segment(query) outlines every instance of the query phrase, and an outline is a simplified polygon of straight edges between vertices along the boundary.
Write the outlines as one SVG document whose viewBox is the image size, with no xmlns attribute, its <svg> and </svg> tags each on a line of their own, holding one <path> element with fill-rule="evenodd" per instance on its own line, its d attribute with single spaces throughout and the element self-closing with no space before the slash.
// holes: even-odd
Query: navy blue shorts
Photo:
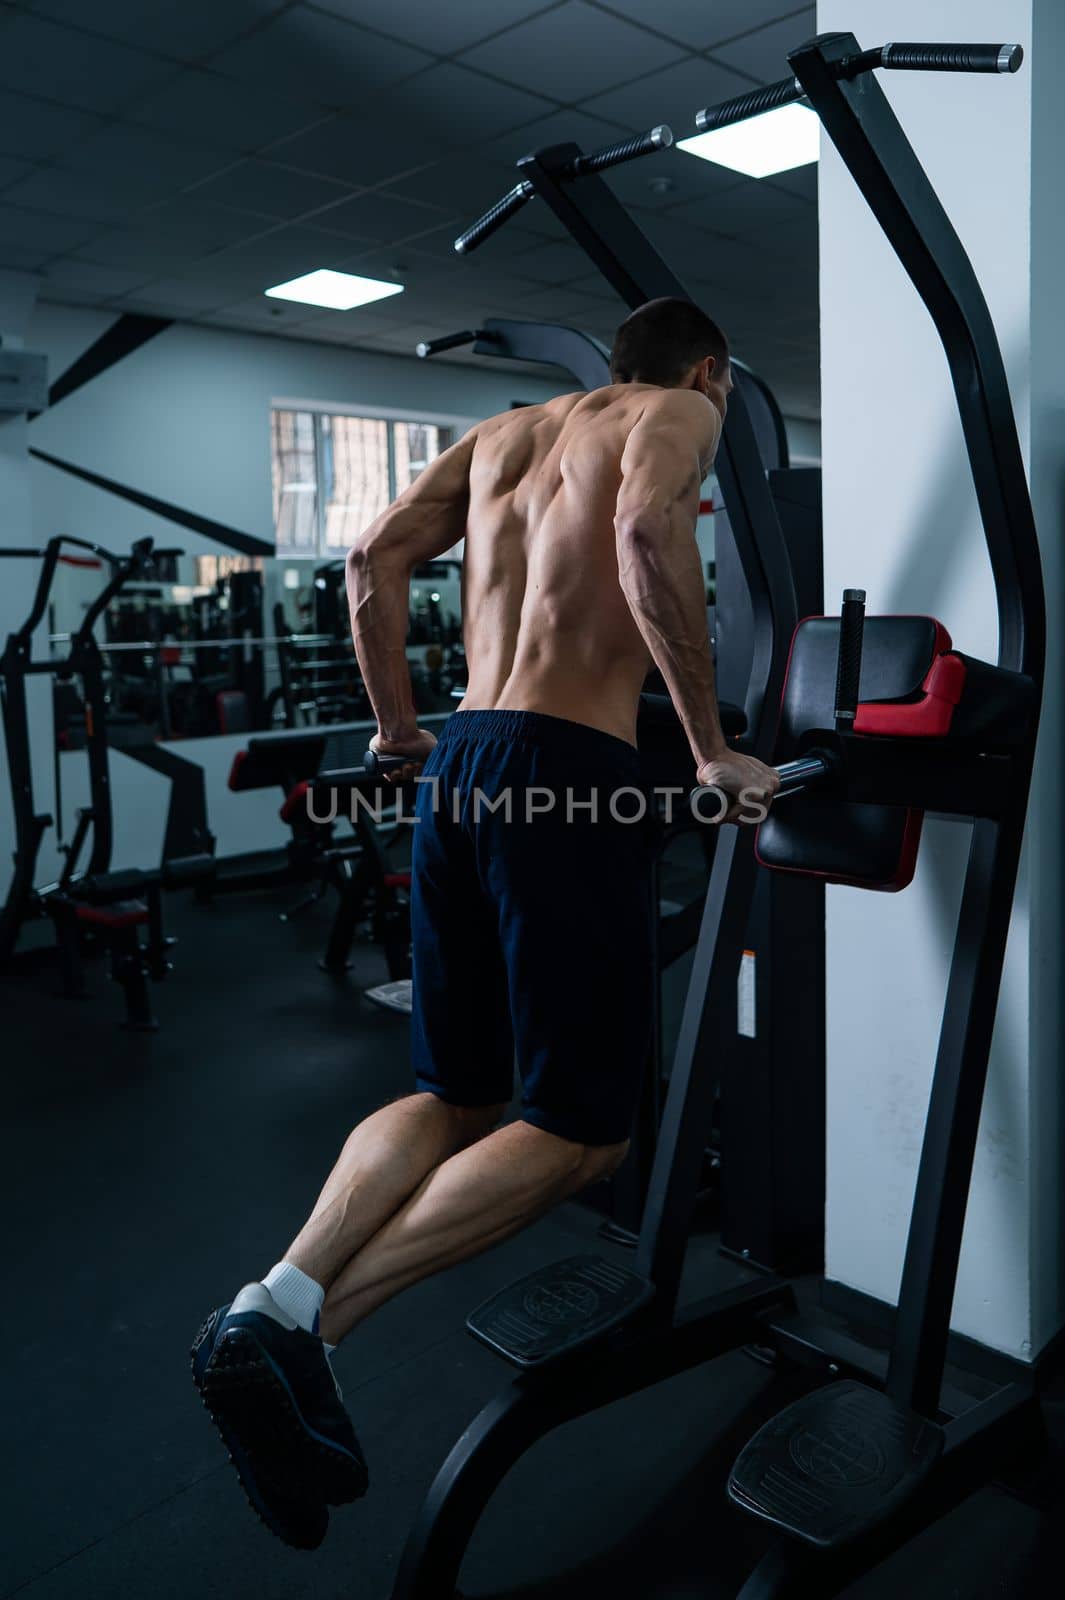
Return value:
<svg viewBox="0 0 1065 1600">
<path fill-rule="evenodd" d="M 419 789 L 412 861 L 413 1002 L 412 1045 L 418 1087 L 461 1107 L 504 1104 L 512 1098 L 515 1059 L 521 1080 L 524 1121 L 564 1138 L 591 1146 L 627 1140 L 651 1043 L 653 988 L 649 834 L 647 822 L 635 820 L 644 805 L 639 757 L 628 743 L 584 725 L 536 713 L 505 711 L 455 712 L 426 765 Z"/>
</svg>

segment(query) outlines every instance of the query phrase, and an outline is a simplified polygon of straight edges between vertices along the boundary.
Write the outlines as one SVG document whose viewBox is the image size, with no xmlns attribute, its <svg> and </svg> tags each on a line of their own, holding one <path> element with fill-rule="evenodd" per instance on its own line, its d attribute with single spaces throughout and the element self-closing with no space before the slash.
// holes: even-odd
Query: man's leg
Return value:
<svg viewBox="0 0 1065 1600">
<path fill-rule="evenodd" d="M 623 1159 L 627 1144 L 590 1147 L 557 1136 L 520 1121 L 492 1133 L 436 1166 L 385 1224 L 368 1239 L 330 1284 L 322 1313 L 321 1334 L 327 1342 L 334 1345 L 373 1310 L 420 1279 L 458 1263 L 502 1241 L 590 1183 L 608 1176 Z M 379 1187 L 371 1169 L 351 1170 L 349 1192 Z M 327 1206 L 327 1217 L 336 1206 L 343 1210 L 342 1195 Z"/>
<path fill-rule="evenodd" d="M 461 1107 L 450 1104 L 425 1091 L 384 1106 L 353 1129 L 310 1217 L 283 1257 L 325 1288 L 331 1286 L 343 1269 L 419 1188 L 432 1171 L 498 1125 L 505 1106 Z M 323 1335 L 331 1344 L 336 1342 L 323 1328 Z"/>
</svg>

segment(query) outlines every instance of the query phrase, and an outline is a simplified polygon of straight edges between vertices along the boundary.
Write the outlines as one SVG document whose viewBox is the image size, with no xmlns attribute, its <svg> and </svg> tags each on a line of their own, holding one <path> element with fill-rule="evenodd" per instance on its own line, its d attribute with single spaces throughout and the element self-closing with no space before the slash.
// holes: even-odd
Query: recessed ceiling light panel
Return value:
<svg viewBox="0 0 1065 1600">
<path fill-rule="evenodd" d="M 349 310 L 403 292 L 404 285 L 326 269 L 319 269 L 265 290 L 267 297 L 294 301 L 337 310 Z"/>
<path fill-rule="evenodd" d="M 820 122 L 815 112 L 807 106 L 793 103 L 738 123 L 678 141 L 677 149 L 758 179 L 818 161 Z"/>
</svg>

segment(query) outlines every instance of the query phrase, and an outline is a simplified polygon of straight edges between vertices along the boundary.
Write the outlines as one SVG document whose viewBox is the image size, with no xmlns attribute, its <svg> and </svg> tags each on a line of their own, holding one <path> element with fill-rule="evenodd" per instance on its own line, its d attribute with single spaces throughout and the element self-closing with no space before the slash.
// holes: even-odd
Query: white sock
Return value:
<svg viewBox="0 0 1065 1600">
<path fill-rule="evenodd" d="M 319 1318 L 325 1295 L 323 1287 L 293 1264 L 283 1261 L 275 1265 L 261 1281 L 276 1302 L 301 1328 L 310 1333 L 317 1333 Z"/>
</svg>

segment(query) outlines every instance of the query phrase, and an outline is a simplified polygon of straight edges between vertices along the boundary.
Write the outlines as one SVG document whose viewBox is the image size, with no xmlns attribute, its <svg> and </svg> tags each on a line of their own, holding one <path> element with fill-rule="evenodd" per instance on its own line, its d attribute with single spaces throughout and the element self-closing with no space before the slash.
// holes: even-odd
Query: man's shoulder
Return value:
<svg viewBox="0 0 1065 1600">
<path fill-rule="evenodd" d="M 517 403 L 507 410 L 496 414 L 477 424 L 471 431 L 482 437 L 488 436 L 505 428 L 529 426 L 547 414 L 564 414 L 589 397 L 584 390 L 575 393 L 556 396 L 541 402 Z"/>
<path fill-rule="evenodd" d="M 654 392 L 647 401 L 646 411 L 660 417 L 673 419 L 696 426 L 713 426 L 718 415 L 716 409 L 707 396 L 698 390 L 689 389 L 664 388 Z"/>
</svg>

